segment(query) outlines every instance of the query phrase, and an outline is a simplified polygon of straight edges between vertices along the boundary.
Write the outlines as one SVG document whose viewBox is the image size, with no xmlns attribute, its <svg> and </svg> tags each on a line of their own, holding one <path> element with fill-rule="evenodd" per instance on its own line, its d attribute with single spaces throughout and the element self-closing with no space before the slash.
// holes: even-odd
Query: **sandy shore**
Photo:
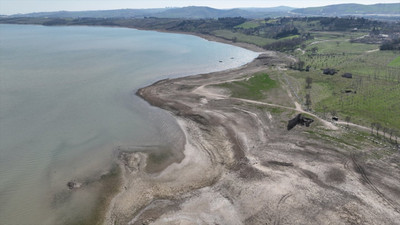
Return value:
<svg viewBox="0 0 400 225">
<path fill-rule="evenodd" d="M 368 144 L 360 145 L 361 149 L 351 144 L 332 142 L 308 136 L 307 128 L 297 127 L 291 131 L 286 130 L 287 120 L 300 110 L 292 100 L 289 93 L 273 104 L 264 102 L 250 101 L 230 97 L 228 91 L 215 85 L 229 81 L 246 79 L 256 72 L 276 70 L 290 63 L 294 59 L 274 52 L 265 52 L 262 56 L 242 67 L 225 71 L 174 79 L 162 80 L 148 87 L 140 89 L 137 94 L 152 105 L 166 110 L 175 116 L 185 135 L 184 158 L 157 173 L 146 173 L 147 155 L 139 152 L 126 154 L 120 162 L 123 172 L 123 189 L 112 201 L 106 217 L 106 224 L 282 224 L 396 224 L 400 219 L 400 179 L 399 153 L 387 158 L 376 160 L 363 157 L 363 152 L 375 150 Z M 343 131 L 330 126 L 324 121 L 316 121 L 312 128 L 323 130 L 334 136 L 340 136 Z M 291 104 L 282 105 L 278 103 L 292 101 Z"/>
</svg>

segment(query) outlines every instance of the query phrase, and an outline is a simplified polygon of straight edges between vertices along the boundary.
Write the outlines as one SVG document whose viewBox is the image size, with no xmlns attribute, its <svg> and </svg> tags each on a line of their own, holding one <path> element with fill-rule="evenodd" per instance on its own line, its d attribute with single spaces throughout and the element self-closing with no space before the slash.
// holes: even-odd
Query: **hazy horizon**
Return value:
<svg viewBox="0 0 400 225">
<path fill-rule="evenodd" d="M 352 0 L 354 1 L 344 0 L 329 1 L 323 0 L 311 0 L 306 2 L 294 0 L 271 1 L 261 0 L 206 0 L 204 1 L 196 0 L 117 0 L 113 1 L 99 0 L 80 1 L 76 0 L 61 0 L 57 1 L 43 0 L 0 0 L 0 14 L 5 15 L 9 15 L 23 13 L 46 12 L 57 11 L 75 11 L 98 10 L 129 9 L 163 8 L 174 7 L 199 6 L 206 6 L 219 9 L 242 8 L 265 8 L 283 6 L 287 6 L 296 8 L 300 8 L 322 6 L 338 4 L 354 3 L 367 5 L 383 3 L 398 3 L 398 0 L 383 0 L 379 1 L 373 0 Z"/>
</svg>

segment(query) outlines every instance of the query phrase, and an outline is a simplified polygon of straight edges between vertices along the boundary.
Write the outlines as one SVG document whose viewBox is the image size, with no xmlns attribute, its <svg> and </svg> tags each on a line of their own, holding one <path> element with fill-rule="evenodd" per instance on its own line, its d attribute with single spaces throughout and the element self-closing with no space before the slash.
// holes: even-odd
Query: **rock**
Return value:
<svg viewBox="0 0 400 225">
<path fill-rule="evenodd" d="M 67 184 L 67 185 L 70 190 L 75 189 L 77 189 L 81 187 L 82 185 L 81 183 L 73 181 L 69 181 Z"/>
<path fill-rule="evenodd" d="M 304 126 L 309 127 L 310 125 L 314 120 L 310 118 L 305 117 L 301 114 L 298 114 L 296 117 L 290 120 L 289 121 L 287 127 L 288 130 L 290 130 L 296 126 L 298 124 L 302 126 Z"/>
</svg>

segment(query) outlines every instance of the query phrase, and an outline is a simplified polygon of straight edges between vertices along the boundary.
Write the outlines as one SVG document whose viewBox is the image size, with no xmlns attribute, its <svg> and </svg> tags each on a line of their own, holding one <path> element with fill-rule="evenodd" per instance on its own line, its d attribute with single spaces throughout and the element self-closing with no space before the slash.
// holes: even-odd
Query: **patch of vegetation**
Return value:
<svg viewBox="0 0 400 225">
<path fill-rule="evenodd" d="M 265 49 L 279 51 L 292 51 L 298 47 L 303 41 L 303 39 L 301 38 L 293 38 L 291 39 L 280 39 L 280 40 L 264 46 Z"/>
<path fill-rule="evenodd" d="M 246 29 L 256 28 L 260 26 L 260 23 L 258 21 L 254 20 L 255 21 L 248 21 L 236 26 L 235 27 L 235 28 L 239 28 Z"/>
<path fill-rule="evenodd" d="M 275 41 L 274 39 L 266 38 L 258 36 L 244 34 L 240 32 L 236 32 L 228 30 L 217 30 L 212 32 L 212 34 L 218 37 L 233 41 L 234 42 L 240 42 L 252 44 L 262 47 Z"/>
<path fill-rule="evenodd" d="M 395 39 L 388 41 L 384 43 L 380 46 L 380 50 L 400 50 L 400 38 L 396 38 L 398 39 Z"/>
<path fill-rule="evenodd" d="M 292 36 L 283 37 L 285 38 L 281 38 L 278 40 L 288 40 L 296 38 L 300 38 L 300 35 L 290 35 Z"/>
<path fill-rule="evenodd" d="M 258 109 L 267 111 L 274 114 L 283 114 L 281 113 L 285 112 L 289 110 L 277 107 L 270 106 L 264 105 L 254 105 L 254 107 Z"/>
<path fill-rule="evenodd" d="M 270 112 L 276 114 L 280 114 L 284 112 L 285 110 L 281 108 L 273 107 L 272 106 L 269 110 Z"/>
<path fill-rule="evenodd" d="M 400 67 L 400 56 L 397 57 L 392 61 L 388 64 L 388 66 L 399 67 Z"/>
<path fill-rule="evenodd" d="M 271 79 L 268 74 L 264 73 L 255 74 L 247 80 L 241 81 L 237 81 L 226 83 L 221 84 L 217 86 L 229 89 L 231 92 L 231 96 L 233 97 L 249 99 L 258 100 L 265 98 L 265 92 L 271 89 L 279 87 L 279 83 L 276 81 Z"/>
<path fill-rule="evenodd" d="M 353 147 L 360 150 L 361 146 L 353 142 L 353 140 L 338 135 L 338 136 L 329 135 L 319 131 L 312 131 L 308 130 L 304 132 L 319 138 L 320 139 L 338 144 L 344 144 L 344 145 Z"/>
</svg>

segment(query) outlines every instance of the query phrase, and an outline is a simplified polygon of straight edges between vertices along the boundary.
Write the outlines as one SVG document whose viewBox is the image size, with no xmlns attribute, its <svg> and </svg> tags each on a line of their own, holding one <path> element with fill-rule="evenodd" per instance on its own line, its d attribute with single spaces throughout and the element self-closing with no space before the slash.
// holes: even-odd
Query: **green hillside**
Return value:
<svg viewBox="0 0 400 225">
<path fill-rule="evenodd" d="M 400 3 L 395 3 L 391 4 L 377 4 L 373 5 L 351 4 L 344 4 L 332 5 L 321 7 L 314 7 L 298 9 L 292 10 L 292 12 L 305 15 L 348 15 L 371 14 L 400 14 Z"/>
</svg>

